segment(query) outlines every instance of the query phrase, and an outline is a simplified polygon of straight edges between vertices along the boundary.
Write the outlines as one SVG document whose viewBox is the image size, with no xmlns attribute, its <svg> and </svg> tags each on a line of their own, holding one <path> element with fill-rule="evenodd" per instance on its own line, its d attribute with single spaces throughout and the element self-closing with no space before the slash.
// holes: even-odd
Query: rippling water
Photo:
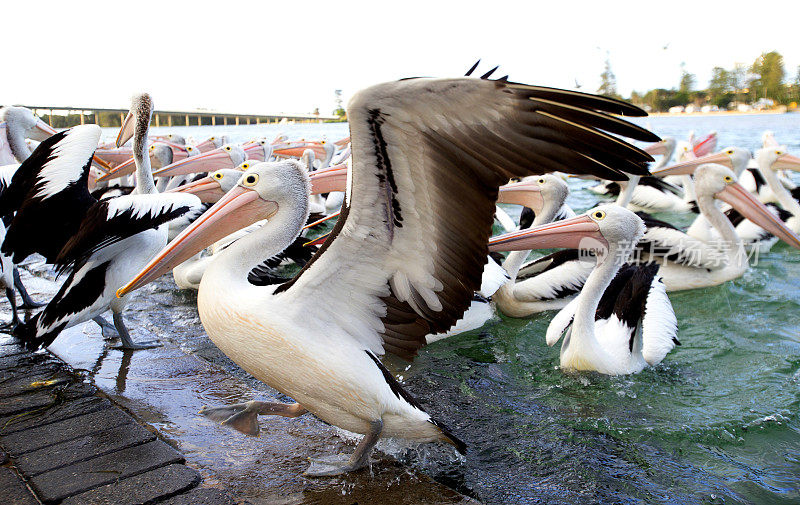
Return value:
<svg viewBox="0 0 800 505">
<path fill-rule="evenodd" d="M 670 294 L 679 320 L 679 338 L 682 343 L 659 365 L 632 376 L 607 377 L 591 373 L 567 374 L 558 368 L 559 349 L 546 347 L 543 336 L 553 313 L 545 313 L 529 319 L 498 318 L 479 330 L 447 339 L 425 348 L 414 364 L 390 363 L 429 411 L 449 425 L 471 447 L 463 463 L 437 453 L 436 449 L 384 449 L 453 488 L 487 503 L 800 503 L 800 295 L 800 253 L 780 243 L 740 279 L 714 288 Z M 684 139 L 691 129 L 701 136 L 714 129 L 719 135 L 719 147 L 734 145 L 754 149 L 759 146 L 761 133 L 768 128 L 795 153 L 800 152 L 800 114 L 777 115 L 648 118 L 636 121 L 658 133 Z M 346 124 L 245 126 L 228 129 L 234 141 L 284 132 L 292 138 L 327 136 L 332 141 L 348 135 Z M 587 182 L 574 181 L 570 204 L 581 210 L 595 205 L 597 198 L 585 190 Z M 226 131 L 217 126 L 170 129 L 202 139 Z M 675 224 L 688 224 L 688 216 L 661 214 Z"/>
</svg>

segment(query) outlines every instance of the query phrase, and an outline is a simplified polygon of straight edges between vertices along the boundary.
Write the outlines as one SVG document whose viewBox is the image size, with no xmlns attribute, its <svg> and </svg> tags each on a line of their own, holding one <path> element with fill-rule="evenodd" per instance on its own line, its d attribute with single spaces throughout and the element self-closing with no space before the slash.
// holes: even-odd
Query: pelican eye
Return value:
<svg viewBox="0 0 800 505">
<path fill-rule="evenodd" d="M 734 181 L 733 177 L 729 176 L 730 175 L 724 177 L 724 181 L 727 183 L 731 183 L 734 182 Z"/>
<path fill-rule="evenodd" d="M 606 214 L 604 211 L 598 210 L 592 213 L 592 217 L 597 220 L 601 220 L 605 218 Z"/>
<path fill-rule="evenodd" d="M 245 163 L 241 165 L 241 168 L 244 170 L 246 170 L 250 165 L 246 163 Z"/>
<path fill-rule="evenodd" d="M 230 146 L 226 146 L 225 149 L 225 150 L 230 151 L 231 149 L 231 147 Z"/>
<path fill-rule="evenodd" d="M 545 182 L 544 178 L 539 178 L 537 182 L 539 183 L 537 184 L 544 184 Z"/>
<path fill-rule="evenodd" d="M 189 146 L 189 147 L 186 148 L 188 152 L 189 151 L 193 150 L 193 148 Z"/>
<path fill-rule="evenodd" d="M 224 175 L 220 172 L 215 172 L 212 176 L 214 179 L 219 180 L 223 179 Z"/>
<path fill-rule="evenodd" d="M 245 176 L 243 180 L 243 185 L 246 186 L 251 186 L 255 185 L 258 181 L 258 177 L 259 178 L 257 174 L 250 174 L 246 176 Z"/>
<path fill-rule="evenodd" d="M 780 150 L 776 150 L 776 152 L 775 153 L 780 156 L 781 155 L 785 154 Z"/>
<path fill-rule="evenodd" d="M 730 149 L 726 151 L 726 154 L 730 155 L 734 154 L 734 151 L 731 149 Z"/>
<path fill-rule="evenodd" d="M 209 140 L 213 141 L 214 139 L 215 141 L 215 137 L 211 136 Z"/>
</svg>

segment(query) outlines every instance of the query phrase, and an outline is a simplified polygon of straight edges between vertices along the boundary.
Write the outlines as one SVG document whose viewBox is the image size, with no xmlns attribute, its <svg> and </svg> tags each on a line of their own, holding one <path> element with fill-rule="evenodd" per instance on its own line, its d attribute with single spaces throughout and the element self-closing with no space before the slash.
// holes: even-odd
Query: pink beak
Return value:
<svg viewBox="0 0 800 505">
<path fill-rule="evenodd" d="M 311 190 L 312 194 L 318 194 L 339 191 L 346 191 L 347 185 L 348 169 L 346 165 L 338 165 L 327 169 L 313 172 L 310 175 L 312 185 Z"/>
<path fill-rule="evenodd" d="M 577 216 L 578 217 L 538 226 L 523 230 L 492 237 L 489 242 L 489 250 L 493 252 L 539 249 L 560 248 L 585 249 L 597 250 L 599 248 L 608 250 L 608 243 L 601 233 L 599 225 L 587 215 Z"/>
<path fill-rule="evenodd" d="M 153 172 L 153 177 L 161 177 L 182 175 L 215 171 L 221 169 L 234 169 L 235 167 L 230 154 L 224 147 L 220 147 L 200 155 L 186 158 Z"/>
<path fill-rule="evenodd" d="M 536 182 L 520 181 L 522 182 L 510 183 L 500 187 L 498 197 L 497 203 L 512 204 L 519 205 L 531 208 L 538 213 L 544 207 L 544 201 L 541 192 L 541 187 Z"/>
<path fill-rule="evenodd" d="M 758 200 L 738 183 L 734 182 L 729 184 L 721 191 L 714 196 L 730 205 L 740 212 L 743 216 L 794 248 L 800 249 L 800 238 L 784 223 L 773 214 L 769 210 L 765 205 Z"/>
</svg>

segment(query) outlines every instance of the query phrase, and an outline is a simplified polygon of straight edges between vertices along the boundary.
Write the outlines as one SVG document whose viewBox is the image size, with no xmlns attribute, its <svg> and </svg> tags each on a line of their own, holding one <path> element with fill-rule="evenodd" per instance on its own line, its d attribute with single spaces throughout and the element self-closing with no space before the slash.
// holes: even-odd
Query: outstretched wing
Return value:
<svg viewBox="0 0 800 505">
<path fill-rule="evenodd" d="M 96 200 L 89 194 L 87 182 L 93 154 L 98 144 L 101 131 L 97 125 L 82 125 L 60 132 L 43 141 L 15 173 L 9 186 L 0 197 L 0 215 L 4 216 L 16 212 L 1 249 L 4 254 L 13 254 L 13 262 L 18 263 L 32 253 L 41 253 L 50 263 L 54 260 L 68 239 L 76 233 L 83 217 Z"/>
<path fill-rule="evenodd" d="M 353 161 L 345 204 L 332 236 L 310 263 L 291 281 L 274 290 L 301 313 L 328 311 L 321 320 L 332 321 L 347 335 L 378 355 L 385 351 L 411 358 L 425 342 L 425 334 L 444 332 L 464 313 L 480 284 L 499 186 L 511 178 L 554 171 L 595 175 L 602 178 L 623 179 L 622 170 L 644 175 L 649 155 L 616 137 L 622 135 L 642 140 L 657 139 L 653 134 L 610 114 L 645 115 L 641 110 L 617 100 L 574 92 L 485 79 L 412 79 L 375 86 L 353 96 L 348 109 L 352 143 Z"/>
<path fill-rule="evenodd" d="M 101 250 L 134 235 L 150 229 L 154 229 L 187 213 L 202 208 L 202 203 L 195 195 L 180 193 L 164 194 L 127 195 L 97 202 L 89 209 L 77 232 L 64 246 L 55 260 L 56 267 L 61 271 L 83 263 L 92 255 Z"/>
</svg>

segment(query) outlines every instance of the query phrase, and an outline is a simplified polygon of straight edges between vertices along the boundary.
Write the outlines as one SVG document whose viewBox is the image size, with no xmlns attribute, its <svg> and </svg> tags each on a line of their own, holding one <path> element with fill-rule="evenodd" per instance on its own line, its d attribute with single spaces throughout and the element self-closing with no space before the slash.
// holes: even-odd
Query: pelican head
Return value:
<svg viewBox="0 0 800 505">
<path fill-rule="evenodd" d="M 703 164 L 695 170 L 695 187 L 699 204 L 710 198 L 716 198 L 732 206 L 746 218 L 793 247 L 800 249 L 800 238 L 780 220 L 762 203 L 738 183 L 735 173 L 727 167 L 717 164 Z"/>
<path fill-rule="evenodd" d="M 167 192 L 181 192 L 195 194 L 203 203 L 215 203 L 220 200 L 223 196 L 235 186 L 242 176 L 242 171 L 235 169 L 222 169 L 212 173 L 205 177 L 196 181 L 186 184 L 170 190 Z M 246 164 L 244 162 L 240 167 Z"/>
<path fill-rule="evenodd" d="M 9 130 L 20 132 L 23 138 L 27 138 L 41 142 L 55 134 L 55 130 L 39 118 L 29 108 L 14 106 L 8 106 L 0 109 L 0 121 L 6 122 Z"/>
<path fill-rule="evenodd" d="M 122 124 L 116 140 L 116 146 L 120 147 L 133 137 L 137 131 L 141 129 L 146 131 L 149 126 L 150 121 L 154 108 L 152 100 L 149 94 L 145 93 L 141 93 L 132 97 L 130 109 Z M 146 138 L 143 134 L 141 138 Z"/>
<path fill-rule="evenodd" d="M 298 202 L 305 202 L 305 216 L 297 220 L 304 222 L 307 216 L 310 182 L 304 167 L 295 160 L 286 160 L 279 162 L 263 162 L 255 165 L 242 174 L 236 185 L 213 206 L 204 213 L 174 239 L 131 281 L 116 292 L 119 297 L 152 281 L 217 241 L 234 232 L 261 220 L 272 218 L 281 207 L 289 208 L 296 207 Z"/>
<path fill-rule="evenodd" d="M 786 149 L 781 146 L 773 146 L 760 149 L 756 154 L 756 159 L 759 163 L 759 167 L 768 167 L 773 170 L 789 170 L 800 171 L 800 158 L 789 154 Z"/>
<path fill-rule="evenodd" d="M 552 211 L 553 217 L 564 203 L 569 193 L 568 185 L 560 178 L 551 174 L 528 177 L 519 182 L 510 183 L 500 187 L 497 203 L 516 204 L 532 209 L 536 215 L 540 215 L 545 209 Z"/>
<path fill-rule="evenodd" d="M 717 153 L 707 155 L 697 158 L 687 160 L 653 172 L 652 175 L 660 177 L 664 177 L 670 175 L 690 175 L 694 173 L 697 168 L 704 164 L 717 164 L 726 166 L 739 173 L 745 169 L 752 155 L 749 150 L 737 147 L 729 147 Z"/>
<path fill-rule="evenodd" d="M 568 248 L 591 252 L 600 261 L 612 254 L 622 254 L 626 259 L 632 248 L 644 234 L 645 226 L 641 219 L 629 210 L 617 205 L 610 204 L 597 207 L 580 216 L 494 237 L 490 241 L 490 251 L 501 251 L 556 248 Z"/>
</svg>

